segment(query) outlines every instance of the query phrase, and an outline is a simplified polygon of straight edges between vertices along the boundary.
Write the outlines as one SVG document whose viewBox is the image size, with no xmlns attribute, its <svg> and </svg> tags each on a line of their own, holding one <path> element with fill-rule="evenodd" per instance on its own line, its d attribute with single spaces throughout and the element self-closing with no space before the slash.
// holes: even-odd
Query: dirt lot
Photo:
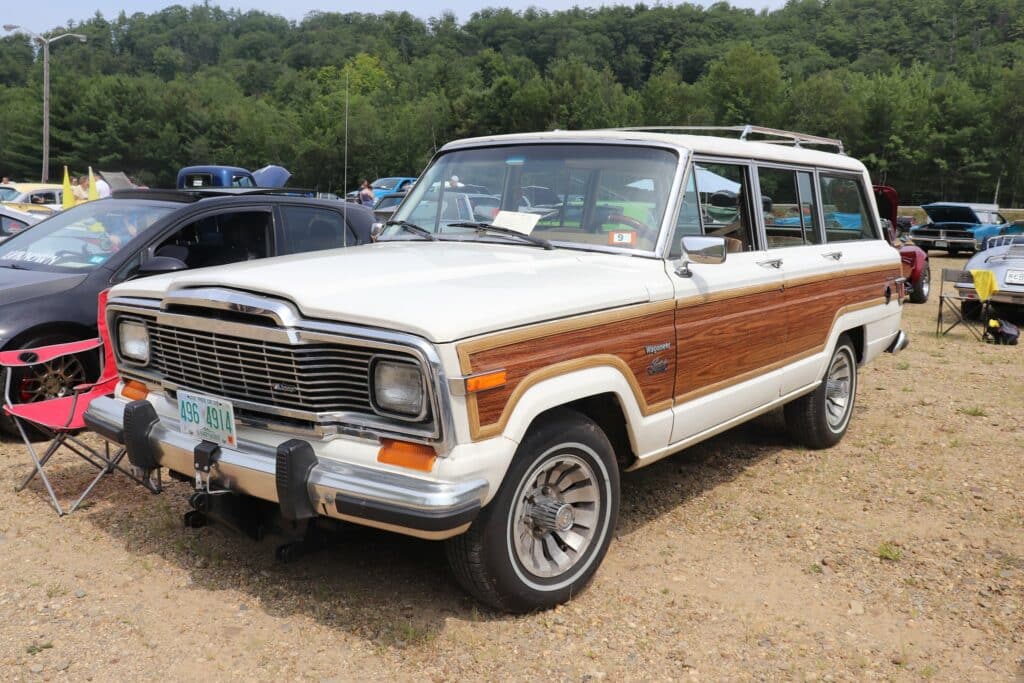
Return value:
<svg viewBox="0 0 1024 683">
<path fill-rule="evenodd" d="M 794 448 L 773 414 L 624 478 L 620 528 L 603 567 L 588 590 L 567 606 L 545 613 L 513 618 L 478 607 L 461 593 L 446 571 L 441 545 L 361 530 L 327 551 L 285 566 L 273 561 L 273 544 L 256 544 L 218 529 L 185 530 L 181 525 L 189 487 L 176 483 L 155 497 L 119 478 L 105 480 L 88 508 L 59 520 L 39 485 L 15 495 L 12 488 L 26 467 L 21 447 L 7 442 L 0 449 L 0 680 L 142 680 L 251 679 L 548 680 L 700 679 L 707 680 L 899 680 L 1024 681 L 1024 347 L 983 346 L 962 332 L 934 339 L 937 286 L 928 305 L 906 307 L 905 324 L 913 345 L 897 357 L 886 355 L 862 372 L 857 411 L 845 441 L 826 453 Z M 53 477 L 59 490 L 79 489 L 91 476 L 87 467 L 65 458 Z"/>
</svg>

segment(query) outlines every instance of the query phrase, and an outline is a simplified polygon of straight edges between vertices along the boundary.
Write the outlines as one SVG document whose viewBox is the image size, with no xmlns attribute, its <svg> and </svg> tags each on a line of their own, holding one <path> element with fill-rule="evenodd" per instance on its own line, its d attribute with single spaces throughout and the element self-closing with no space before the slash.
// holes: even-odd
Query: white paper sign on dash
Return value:
<svg viewBox="0 0 1024 683">
<path fill-rule="evenodd" d="M 531 234 L 541 215 L 532 213 L 519 212 L 500 210 L 492 221 L 492 225 L 516 231 L 527 235 Z"/>
</svg>

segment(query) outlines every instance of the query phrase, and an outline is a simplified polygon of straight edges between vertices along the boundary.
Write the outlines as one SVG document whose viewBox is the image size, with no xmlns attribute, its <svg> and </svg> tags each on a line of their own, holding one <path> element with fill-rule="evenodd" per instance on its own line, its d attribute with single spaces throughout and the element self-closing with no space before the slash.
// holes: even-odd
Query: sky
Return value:
<svg viewBox="0 0 1024 683">
<path fill-rule="evenodd" d="M 375 9 L 399 11 L 405 9 L 422 18 L 437 16 L 446 11 L 451 11 L 462 21 L 467 20 L 473 12 L 485 7 L 500 7 L 521 10 L 534 6 L 553 11 L 568 9 L 575 6 L 592 7 L 635 4 L 631 2 L 599 0 L 507 0 L 501 2 L 490 0 L 448 0 L 403 4 L 386 2 L 380 5 L 348 3 L 328 0 L 293 0 L 286 2 L 279 0 L 224 0 L 209 3 L 226 9 L 259 10 L 298 21 L 311 11 L 349 12 L 360 11 L 373 13 Z M 167 0 L 95 0 L 91 2 L 79 0 L 46 0 L 42 2 L 23 2 L 9 1 L 0 3 L 0 24 L 15 24 L 37 33 L 47 32 L 70 21 L 79 22 L 92 17 L 98 10 L 106 19 L 115 19 L 122 10 L 129 14 L 137 12 L 153 13 L 174 4 L 191 5 L 196 3 L 191 0 L 183 0 L 177 3 Z M 784 0 L 730 0 L 733 6 L 756 9 L 778 9 L 784 5 Z M 671 5 L 676 3 L 647 0 L 646 5 Z M 710 5 L 711 0 L 692 0 L 697 4 Z"/>
</svg>

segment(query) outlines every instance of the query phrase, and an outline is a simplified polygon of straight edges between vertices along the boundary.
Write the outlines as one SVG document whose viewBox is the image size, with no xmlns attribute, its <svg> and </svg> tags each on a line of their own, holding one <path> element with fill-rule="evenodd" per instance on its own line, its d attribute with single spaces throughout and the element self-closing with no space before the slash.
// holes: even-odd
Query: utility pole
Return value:
<svg viewBox="0 0 1024 683">
<path fill-rule="evenodd" d="M 7 31 L 21 30 L 30 35 L 33 40 L 42 46 L 43 58 L 43 126 L 42 161 L 41 182 L 46 183 L 49 179 L 49 127 L 50 93 L 49 60 L 50 44 L 67 37 L 73 37 L 84 43 L 88 39 L 85 35 L 74 33 L 63 33 L 48 38 L 27 30 L 17 25 L 5 24 L 2 28 Z"/>
</svg>

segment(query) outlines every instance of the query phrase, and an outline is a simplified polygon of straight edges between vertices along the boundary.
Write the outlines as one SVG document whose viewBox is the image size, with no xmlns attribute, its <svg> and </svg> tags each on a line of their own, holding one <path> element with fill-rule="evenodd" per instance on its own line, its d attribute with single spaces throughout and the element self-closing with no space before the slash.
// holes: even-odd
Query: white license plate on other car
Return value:
<svg viewBox="0 0 1024 683">
<path fill-rule="evenodd" d="M 945 240 L 936 240 L 934 243 L 934 247 L 939 248 L 944 248 L 948 246 L 948 242 Z"/>
<path fill-rule="evenodd" d="M 232 403 L 223 399 L 180 390 L 177 394 L 179 408 L 180 428 L 182 433 L 221 445 L 234 446 L 238 444 Z"/>
<path fill-rule="evenodd" d="M 1007 284 L 1024 285 L 1024 270 L 1008 270 L 1005 276 L 1005 283 Z"/>
</svg>

